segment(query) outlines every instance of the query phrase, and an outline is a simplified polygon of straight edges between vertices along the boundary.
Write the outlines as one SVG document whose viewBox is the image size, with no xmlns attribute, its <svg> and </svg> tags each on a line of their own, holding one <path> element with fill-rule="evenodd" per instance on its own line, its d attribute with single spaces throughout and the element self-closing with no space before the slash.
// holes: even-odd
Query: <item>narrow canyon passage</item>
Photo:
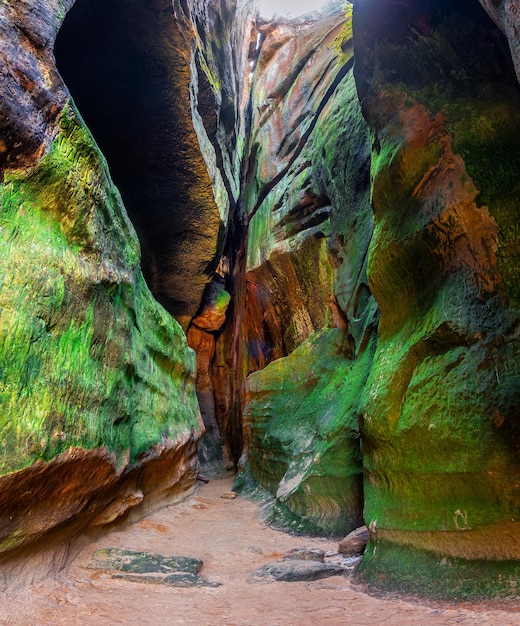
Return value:
<svg viewBox="0 0 520 626">
<path fill-rule="evenodd" d="M 123 616 L 155 623 L 165 607 L 179 623 L 293 624 L 318 623 L 447 623 L 514 624 L 520 578 L 520 88 L 519 15 L 510 0 L 368 0 L 320 2 L 321 10 L 304 15 L 263 17 L 249 0 L 13 0 L 0 4 L 0 330 L 0 571 L 7 595 L 0 603 L 11 621 L 33 614 L 43 622 L 97 624 L 112 618 L 109 597 Z M 252 573 L 297 546 L 321 546 L 335 554 L 338 539 L 363 526 L 371 539 L 355 573 L 307 583 L 246 582 Z M 205 561 L 200 586 L 185 590 L 147 582 L 134 571 L 82 567 L 96 548 L 126 563 L 129 549 L 161 554 L 160 567 L 176 552 Z M 445 604 L 407 603 L 403 594 L 421 595 Z M 367 589 L 395 595 L 373 599 Z M 13 615 L 10 602 L 24 609 Z"/>
<path fill-rule="evenodd" d="M 141 241 L 143 272 L 155 297 L 186 328 L 189 345 L 197 351 L 197 395 L 207 433 L 198 445 L 203 472 L 215 477 L 236 463 L 240 471 L 235 488 L 270 498 L 265 518 L 284 529 L 339 537 L 367 521 L 376 525 L 382 510 L 411 542 L 426 540 L 415 529 L 452 528 L 424 503 L 423 483 L 437 478 L 416 465 L 425 444 L 436 449 L 443 486 L 470 471 L 465 459 L 453 467 L 452 451 L 413 420 L 395 435 L 412 469 L 408 474 L 393 466 L 392 452 L 382 468 L 378 449 L 395 413 L 415 415 L 419 404 L 439 406 L 440 416 L 450 399 L 449 383 L 442 398 L 426 396 L 406 404 L 407 392 L 428 362 L 438 358 L 441 371 L 460 366 L 464 386 L 472 367 L 481 368 L 482 356 L 472 353 L 473 339 L 456 311 L 438 307 L 435 298 L 472 300 L 492 279 L 473 287 L 466 268 L 478 275 L 494 274 L 492 219 L 504 219 L 504 211 L 472 205 L 477 185 L 486 182 L 485 165 L 469 156 L 461 167 L 455 154 L 477 138 L 468 136 L 463 117 L 479 102 L 493 100 L 490 89 L 502 94 L 501 106 L 512 112 L 520 98 L 507 43 L 481 7 L 469 0 L 454 8 L 448 3 L 382 7 L 372 29 L 375 2 L 358 7 L 358 60 L 354 68 L 352 8 L 339 7 L 313 19 L 271 21 L 259 18 L 249 27 L 230 2 L 224 6 L 175 4 L 176 22 L 168 17 L 167 3 L 118 2 L 105 12 L 95 0 L 81 0 L 69 11 L 55 45 L 58 66 L 103 151 Z M 424 236 L 403 239 L 408 227 L 392 224 L 393 193 L 397 203 L 424 203 Z M 457 256 L 443 225 L 458 223 L 453 237 L 477 259 L 465 265 L 454 259 L 452 270 L 465 284 L 464 293 L 446 277 L 443 256 Z M 498 126 L 475 150 L 516 150 L 503 136 L 501 111 L 490 101 Z M 453 556 L 476 556 L 489 548 L 462 547 L 442 532 L 424 548 L 440 545 Z M 380 157 L 382 140 L 397 149 L 393 132 L 406 137 L 395 159 Z M 473 501 L 462 484 L 449 499 L 455 512 Z M 417 154 L 425 177 L 409 169 L 407 151 Z M 478 333 L 484 316 L 497 315 L 494 304 L 470 321 Z M 499 477 L 493 485 L 479 487 L 481 494 L 506 490 Z M 410 501 L 387 494 L 388 480 L 396 492 L 414 493 Z M 500 332 L 507 335 L 516 322 L 507 312 Z M 510 201 L 487 194 L 490 208 Z M 429 83 L 446 88 L 447 105 L 439 96 Z M 455 528 L 465 524 L 466 512 L 454 513 Z M 499 547 L 500 559 L 509 559 L 517 550 Z M 384 364 L 400 362 L 395 378 Z M 514 388 L 517 373 L 513 372 L 503 394 Z M 391 389 L 381 389 L 380 377 L 389 378 Z M 413 182 L 412 200 L 406 199 L 408 179 Z M 385 415 L 379 426 L 365 416 Z M 380 529 L 380 537 L 394 537 L 392 529 Z M 490 541 L 485 529 L 475 543 Z M 379 129 L 381 115 L 392 132 Z M 380 57 L 380 46 L 388 46 L 388 57 Z M 238 39 L 232 25 L 245 32 Z M 468 47 L 478 37 L 478 51 Z M 222 45 L 227 37 L 235 49 Z M 427 286 L 420 278 L 430 272 Z"/>
<path fill-rule="evenodd" d="M 69 12 L 56 40 L 55 51 L 58 67 L 79 108 L 108 162 L 111 174 L 122 195 L 125 206 L 140 238 L 143 271 L 154 296 L 179 321 L 186 323 L 198 310 L 204 287 L 215 268 L 222 246 L 220 231 L 223 225 L 213 193 L 212 184 L 193 126 L 189 91 L 190 81 L 189 48 L 181 29 L 171 16 L 171 2 L 160 0 L 144 3 L 136 1 L 116 0 L 107 5 L 103 0 L 78 0 Z"/>
<path fill-rule="evenodd" d="M 250 573 L 267 564 L 280 561 L 285 553 L 296 548 L 322 549 L 327 553 L 337 554 L 338 544 L 330 541 L 298 537 L 272 530 L 258 520 L 258 503 L 239 498 L 232 500 L 221 498 L 231 487 L 231 480 L 215 480 L 206 485 L 190 500 L 157 513 L 131 526 L 103 537 L 81 551 L 68 567 L 45 581 L 0 595 L 0 623 L 9 626 L 25 626 L 36 624 L 59 626 L 156 625 L 302 626 L 309 623 L 334 626 L 415 626 L 420 623 L 429 626 L 518 626 L 520 605 L 517 601 L 455 605 L 394 596 L 380 597 L 369 595 L 351 580 L 348 574 L 308 582 L 247 582 Z M 95 551 L 115 548 L 168 556 L 181 555 L 202 559 L 204 564 L 200 573 L 206 579 L 222 586 L 181 589 L 155 583 L 133 582 L 119 578 L 108 571 L 85 568 Z M 24 571 L 25 581 L 30 580 L 31 569 Z M 326 560 L 341 561 L 337 556 Z"/>
</svg>

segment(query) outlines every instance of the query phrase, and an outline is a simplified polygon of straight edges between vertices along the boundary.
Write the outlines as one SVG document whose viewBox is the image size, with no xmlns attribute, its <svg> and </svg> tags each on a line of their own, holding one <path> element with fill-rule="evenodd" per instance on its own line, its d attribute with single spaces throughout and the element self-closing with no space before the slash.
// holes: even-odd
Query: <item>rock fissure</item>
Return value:
<svg viewBox="0 0 520 626">
<path fill-rule="evenodd" d="M 93 535 L 193 493 L 200 463 L 208 477 L 238 469 L 235 491 L 264 497 L 263 516 L 273 525 L 295 533 L 341 537 L 367 523 L 371 538 L 357 576 L 383 588 L 461 596 L 513 596 L 519 578 L 520 460 L 519 230 L 520 162 L 519 14 L 512 1 L 365 0 L 298 20 L 260 19 L 246 0 L 123 0 L 15 1 L 0 3 L 0 168 L 2 172 L 0 230 L 0 481 L 4 486 L 0 531 L 3 560 L 83 531 Z M 213 585 L 193 572 L 160 571 L 164 585 Z M 292 565 L 280 564 L 255 573 L 253 579 L 299 577 Z M 157 582 L 157 571 L 117 572 L 131 581 Z M 334 573 L 334 568 L 299 564 L 317 578 Z"/>
<path fill-rule="evenodd" d="M 290 152 L 291 152 L 291 157 L 289 162 L 282 171 L 277 174 L 273 180 L 266 184 L 258 194 L 258 198 L 255 205 L 248 214 L 248 223 L 252 220 L 266 198 L 279 182 L 285 178 L 300 155 L 316 125 L 319 117 L 341 81 L 353 67 L 353 57 L 348 63 L 344 64 L 334 81 L 329 87 L 323 99 L 321 99 L 316 111 L 313 119 L 307 128 L 304 134 Z"/>
</svg>

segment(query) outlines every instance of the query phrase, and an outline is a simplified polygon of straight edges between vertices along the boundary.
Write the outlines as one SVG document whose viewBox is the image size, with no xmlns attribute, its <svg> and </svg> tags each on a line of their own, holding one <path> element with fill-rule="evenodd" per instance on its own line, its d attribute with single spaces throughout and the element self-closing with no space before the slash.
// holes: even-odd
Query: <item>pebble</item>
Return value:
<svg viewBox="0 0 520 626">
<path fill-rule="evenodd" d="M 231 500 L 236 499 L 237 495 L 235 492 L 224 492 L 220 497 L 224 499 L 228 499 Z"/>
</svg>

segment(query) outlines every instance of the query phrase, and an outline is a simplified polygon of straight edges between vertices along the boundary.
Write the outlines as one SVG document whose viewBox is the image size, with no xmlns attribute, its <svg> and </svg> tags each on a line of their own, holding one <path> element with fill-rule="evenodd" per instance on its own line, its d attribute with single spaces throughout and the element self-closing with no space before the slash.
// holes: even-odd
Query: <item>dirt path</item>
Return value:
<svg viewBox="0 0 520 626">
<path fill-rule="evenodd" d="M 220 480 L 204 485 L 197 496 L 180 505 L 166 509 L 119 532 L 115 532 L 88 546 L 60 577 L 15 593 L 0 595 L 0 624 L 12 626 L 98 626 L 125 625 L 268 626 L 330 625 L 373 626 L 437 625 L 520 626 L 520 603 L 503 610 L 481 606 L 448 606 L 368 596 L 343 576 L 308 583 L 248 583 L 245 578 L 257 568 L 281 558 L 288 549 L 299 547 L 319 547 L 329 552 L 338 548 L 335 542 L 289 536 L 266 527 L 257 519 L 258 504 L 241 499 L 227 500 L 219 497 L 231 488 L 231 480 Z M 120 548 L 171 555 L 177 554 L 201 558 L 205 562 L 201 574 L 208 580 L 222 583 L 221 587 L 183 589 L 116 579 L 108 573 L 83 568 L 95 549 Z"/>
</svg>

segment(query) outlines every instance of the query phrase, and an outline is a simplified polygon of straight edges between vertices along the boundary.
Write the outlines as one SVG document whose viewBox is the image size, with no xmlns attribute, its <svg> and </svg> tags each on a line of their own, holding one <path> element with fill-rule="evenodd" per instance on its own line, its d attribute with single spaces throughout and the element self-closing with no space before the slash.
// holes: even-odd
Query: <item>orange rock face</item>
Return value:
<svg viewBox="0 0 520 626">
<path fill-rule="evenodd" d="M 518 187 L 520 120 L 518 87 L 505 40 L 477 3 L 463 2 L 457 4 L 404 2 L 394 14 L 395 5 L 376 1 L 361 4 L 355 20 L 358 89 L 373 138 L 371 174 L 375 226 L 369 252 L 368 283 L 381 311 L 377 349 L 365 392 L 361 421 L 365 474 L 365 520 L 372 533 L 371 547 L 364 561 L 366 576 L 377 578 L 391 559 L 400 559 L 399 573 L 387 585 L 399 587 L 409 573 L 424 569 L 430 577 L 441 555 L 457 558 L 456 563 L 474 584 L 483 575 L 474 559 L 494 561 L 486 585 L 503 593 L 518 571 L 504 563 L 518 550 L 520 499 L 512 485 L 519 481 L 518 442 L 519 373 L 516 362 L 519 317 L 516 266 L 517 237 L 512 232 L 512 223 L 518 219 Z M 430 28 L 419 31 L 410 16 L 421 9 Z M 499 539 L 505 526 L 510 540 Z M 447 588 L 457 582 L 443 584 L 444 593 L 454 593 Z M 372 14 L 380 17 L 374 29 Z"/>
<path fill-rule="evenodd" d="M 132 519 L 136 520 L 152 511 L 184 499 L 193 491 L 198 468 L 197 449 L 197 437 L 188 435 L 182 439 L 157 446 L 141 458 L 139 465 L 118 466 L 115 457 L 105 449 L 92 450 L 72 449 L 48 463 L 41 462 L 1 478 L 0 551 L 5 559 L 20 553 L 27 545 L 50 540 L 54 537 L 64 540 L 83 530 Z"/>
</svg>

